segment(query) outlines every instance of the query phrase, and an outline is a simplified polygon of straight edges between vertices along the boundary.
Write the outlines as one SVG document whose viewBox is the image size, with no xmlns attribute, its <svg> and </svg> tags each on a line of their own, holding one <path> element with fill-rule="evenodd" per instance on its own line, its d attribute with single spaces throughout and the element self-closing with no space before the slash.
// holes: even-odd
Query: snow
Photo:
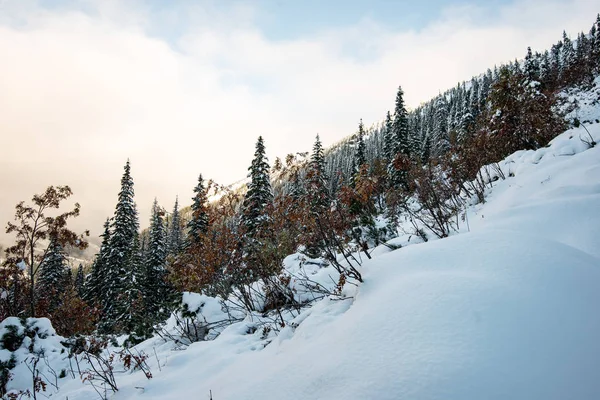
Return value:
<svg viewBox="0 0 600 400">
<path fill-rule="evenodd" d="M 119 390 L 111 399 L 208 399 L 210 392 L 215 400 L 264 399 L 544 399 L 600 399 L 600 340 L 600 315 L 597 311 L 600 295 L 600 146 L 590 148 L 582 139 L 588 133 L 581 127 L 570 129 L 538 151 L 518 151 L 498 164 L 503 174 L 486 193 L 486 202 L 467 207 L 468 225 L 462 221 L 458 232 L 449 238 L 424 242 L 410 233 L 389 241 L 401 249 L 378 246 L 360 268 L 365 282 L 359 286 L 345 285 L 343 300 L 325 295 L 308 308 L 281 316 L 286 325 L 271 331 L 261 329 L 261 313 L 249 314 L 229 326 L 219 326 L 208 339 L 189 344 L 184 351 L 157 336 L 136 346 L 136 350 L 150 355 L 148 362 L 154 377 L 148 381 L 140 371 L 116 372 Z M 283 260 L 297 301 L 313 300 L 314 294 L 307 290 L 305 277 L 331 290 L 339 276 L 331 266 L 296 253 Z M 207 324 L 217 324 L 228 316 L 216 298 L 185 292 L 181 300 Z M 58 367 L 67 365 L 64 354 L 60 359 L 60 342 L 46 319 L 27 322 L 49 335 L 38 343 L 56 356 L 51 360 Z M 62 379 L 56 398 L 83 399 L 98 398 L 92 388 L 76 379 Z M 10 387 L 26 387 L 32 375 L 20 365 L 19 376 Z M 585 123 L 594 140 L 600 143 L 600 123 Z M 600 107 L 585 109 L 590 122 L 600 117 Z M 19 319 L 9 319 L 0 324 L 0 335 L 8 324 L 21 325 Z M 174 315 L 164 327 L 176 332 L 177 321 Z M 0 350 L 0 357 L 5 361 L 8 351 Z"/>
</svg>

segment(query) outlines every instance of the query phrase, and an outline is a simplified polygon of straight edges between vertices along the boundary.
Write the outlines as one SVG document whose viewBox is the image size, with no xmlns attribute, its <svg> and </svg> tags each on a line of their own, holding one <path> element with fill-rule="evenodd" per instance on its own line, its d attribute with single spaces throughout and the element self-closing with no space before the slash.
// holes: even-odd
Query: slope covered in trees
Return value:
<svg viewBox="0 0 600 400">
<path fill-rule="evenodd" d="M 147 377 L 148 357 L 123 350 L 118 361 L 110 353 L 108 338 L 119 338 L 126 347 L 149 338 L 139 349 L 160 345 L 169 350 L 207 339 L 219 338 L 201 351 L 231 350 L 227 340 L 251 343 L 254 349 L 275 347 L 289 338 L 308 354 L 316 354 L 342 337 L 351 347 L 366 337 L 342 332 L 360 320 L 369 321 L 368 335 L 377 336 L 378 322 L 388 333 L 402 328 L 399 321 L 384 322 L 375 310 L 390 302 L 392 288 L 407 287 L 402 301 L 412 304 L 407 293 L 417 290 L 403 281 L 413 279 L 447 294 L 458 288 L 479 297 L 480 286 L 416 278 L 409 272 L 392 277 L 395 266 L 405 262 L 409 270 L 419 270 L 419 257 L 429 263 L 446 261 L 447 267 L 426 267 L 427 275 L 479 274 L 460 253 L 468 251 L 470 239 L 482 248 L 473 255 L 478 266 L 488 253 L 499 259 L 498 266 L 516 261 L 493 247 L 494 243 L 520 251 L 529 245 L 533 275 L 539 274 L 548 259 L 542 249 L 554 241 L 574 249 L 556 249 L 556 282 L 547 283 L 566 296 L 560 255 L 579 260 L 576 268 L 586 271 L 599 255 L 594 252 L 595 225 L 583 222 L 582 215 L 592 214 L 598 199 L 595 185 L 600 101 L 600 16 L 589 32 L 572 41 L 567 36 L 543 54 L 528 50 L 524 59 L 491 69 L 467 82 L 462 83 L 413 110 L 406 110 L 402 86 L 383 122 L 367 129 L 360 119 L 356 134 L 325 151 L 318 135 L 311 153 L 299 153 L 268 164 L 264 139 L 258 137 L 245 191 L 220 186 L 199 176 L 188 219 L 182 217 L 177 199 L 170 215 L 155 199 L 148 229 L 140 233 L 131 164 L 126 162 L 114 214 L 105 224 L 100 250 L 87 277 L 79 270 L 75 279 L 67 273 L 63 257 L 70 247 L 84 247 L 86 242 L 65 227 L 67 218 L 78 215 L 79 206 L 45 225 L 30 239 L 28 220 L 37 212 L 21 204 L 16 207 L 24 225 L 9 225 L 9 230 L 22 232 L 25 238 L 9 249 L 2 270 L 1 317 L 51 317 L 60 334 L 93 334 L 85 344 L 66 341 L 71 355 L 78 351 L 92 370 L 88 384 L 109 379 L 92 367 L 120 363 L 128 370 L 134 360 Z M 569 217 L 585 228 L 584 240 L 571 240 L 576 234 L 565 220 L 544 239 L 519 236 L 518 240 L 491 232 L 494 227 L 517 231 L 519 211 L 527 208 L 532 215 L 519 219 L 537 227 L 553 208 L 547 202 L 537 211 L 532 207 L 539 198 L 525 189 L 520 201 L 493 202 L 511 192 L 509 181 L 522 180 L 555 202 L 579 209 Z M 235 398 L 244 392 L 270 397 L 247 382 L 234 389 L 227 377 L 205 374 L 219 384 L 224 397 Z M 380 385 L 381 393 L 437 395 L 430 380 L 421 385 L 411 381 L 401 388 Z M 345 370 L 349 380 L 334 398 L 367 397 L 358 375 Z M 483 289 L 494 289 L 501 280 L 515 281 L 516 270 L 499 268 L 502 272 L 483 272 Z M 50 189 L 33 200 L 54 207 L 71 193 L 69 188 Z M 427 316 L 454 332 L 478 343 L 475 330 L 464 333 L 456 323 L 440 316 L 446 308 Z M 481 233 L 399 251 L 377 262 L 380 254 L 415 244 L 449 237 L 472 229 Z M 558 330 L 547 314 L 528 334 L 550 328 L 577 341 L 577 330 Z M 416 369 L 415 349 L 396 343 L 397 357 Z M 344 314 L 329 333 L 316 328 L 327 314 Z M 502 314 L 509 310 L 497 302 L 498 292 L 493 290 L 480 301 Z M 572 376 L 560 379 L 560 370 L 544 369 L 560 393 Z M 426 321 L 404 309 L 402 315 L 427 337 Z M 303 347 L 295 329 L 325 338 Z M 559 170 L 564 166 L 587 178 L 575 185 Z M 531 279 L 534 303 L 547 301 L 547 294 Z M 282 376 L 278 377 L 309 397 L 315 393 L 303 388 L 310 376 L 299 387 Z M 234 372 L 248 365 L 218 358 Z M 26 332 L 34 322 L 24 322 L 6 331 Z M 500 357 L 485 346 L 473 357 Z M 433 300 L 417 295 L 417 303 L 436 309 Z M 490 377 L 472 372 L 464 377 L 484 382 Z M 570 191 L 590 195 L 578 205 Z M 568 155 L 576 162 L 561 164 L 553 158 Z M 76 324 L 66 315 L 72 310 L 84 323 Z M 597 388 L 584 378 L 584 389 L 597 393 Z M 2 359 L 5 371 L 16 368 L 9 359 Z M 582 271 L 581 281 L 594 279 L 594 273 Z M 156 398 L 161 397 L 160 385 L 150 384 Z M 558 356 L 542 343 L 537 350 Z M 488 363 L 467 364 L 469 372 Z M 381 347 L 368 350 L 385 358 Z M 366 361 L 360 357 L 348 359 L 349 364 Z M 290 363 L 288 358 L 277 358 L 274 363 Z M 382 340 L 395 343 L 394 337 L 383 335 Z M 574 299 L 570 306 L 580 307 L 581 299 Z M 183 389 L 168 394 L 190 395 Z M 452 304 L 464 311 L 462 300 Z M 387 375 L 369 376 L 375 382 Z M 117 391 L 116 383 L 110 381 L 110 390 Z M 446 390 L 463 395 L 450 385 Z M 450 340 L 443 346 L 461 345 Z M 444 362 L 438 372 L 448 371 Z M 336 355 L 344 359 L 341 347 Z"/>
</svg>

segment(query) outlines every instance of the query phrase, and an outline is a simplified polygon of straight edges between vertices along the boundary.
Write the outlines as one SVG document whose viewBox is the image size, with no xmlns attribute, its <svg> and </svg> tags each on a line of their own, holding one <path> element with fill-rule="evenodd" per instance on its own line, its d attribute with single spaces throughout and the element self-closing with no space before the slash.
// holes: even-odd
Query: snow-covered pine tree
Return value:
<svg viewBox="0 0 600 400">
<path fill-rule="evenodd" d="M 323 148 L 319 136 L 317 134 L 308 166 L 307 177 L 307 186 L 306 197 L 308 208 L 313 217 L 310 218 L 321 216 L 327 211 L 331 201 L 328 189 L 328 180 L 325 167 L 325 160 Z M 322 239 L 319 235 L 309 235 L 306 240 L 305 254 L 312 258 L 320 257 L 324 246 Z"/>
<path fill-rule="evenodd" d="M 576 55 L 573 43 L 568 36 L 564 30 L 563 33 L 563 44 L 562 48 L 561 61 L 563 69 L 562 72 L 561 81 L 562 85 L 568 85 L 574 82 L 573 70 L 575 66 L 576 59 Z"/>
<path fill-rule="evenodd" d="M 524 70 L 523 72 L 527 81 L 530 82 L 538 82 L 540 75 L 539 66 L 537 62 L 532 53 L 531 47 L 527 47 L 527 52 L 524 63 Z"/>
<path fill-rule="evenodd" d="M 400 85 L 396 96 L 394 114 L 392 125 L 392 142 L 387 144 L 390 148 L 385 152 L 390 156 L 390 161 L 387 167 L 390 187 L 397 188 L 406 185 L 406 172 L 399 169 L 396 160 L 399 155 L 406 157 L 410 157 L 410 150 L 411 146 L 408 129 L 408 116 L 403 97 L 404 93 Z"/>
<path fill-rule="evenodd" d="M 445 153 L 448 149 L 450 147 L 448 131 L 448 104 L 445 95 L 440 95 L 435 102 L 434 110 L 434 122 L 431 140 L 431 146 L 432 156 L 437 157 Z"/>
<path fill-rule="evenodd" d="M 136 250 L 134 240 L 138 233 L 139 225 L 137 209 L 134 200 L 134 184 L 131 175 L 130 161 L 128 160 L 124 168 L 124 172 L 121 182 L 121 186 L 112 225 L 106 268 L 106 275 L 104 285 L 105 302 L 104 307 L 104 315 L 100 329 L 105 332 L 113 332 L 123 316 L 127 314 L 129 305 L 125 294 L 129 289 L 131 282 L 132 267 L 130 263 L 134 251 Z"/>
<path fill-rule="evenodd" d="M 257 257 L 261 249 L 262 241 L 272 235 L 267 228 L 269 221 L 268 209 L 273 203 L 273 193 L 269 175 L 269 166 L 265 151 L 264 141 L 261 135 L 258 139 L 253 160 L 249 169 L 249 176 L 250 180 L 246 194 L 242 205 L 241 224 L 244 234 L 244 253 L 245 267 L 241 274 L 234 278 L 239 282 L 247 284 L 257 279 L 260 267 L 257 262 Z"/>
<path fill-rule="evenodd" d="M 148 311 L 147 301 L 148 283 L 147 269 L 145 265 L 140 242 L 140 235 L 136 232 L 133 239 L 132 250 L 127 263 L 130 269 L 129 273 L 125 280 L 125 290 L 122 295 L 123 299 L 127 302 L 128 306 L 119 317 L 119 325 L 123 331 L 129 333 L 128 345 L 132 345 L 150 337 L 155 319 Z"/>
<path fill-rule="evenodd" d="M 357 177 L 362 167 L 367 163 L 366 156 L 366 148 L 364 138 L 365 133 L 362 119 L 360 119 L 358 132 L 356 139 L 356 146 L 353 163 L 352 180 L 352 185 L 354 185 Z"/>
<path fill-rule="evenodd" d="M 180 254 L 183 249 L 184 245 L 184 239 L 182 227 L 180 214 L 178 204 L 178 197 L 176 199 L 171 217 L 167 234 L 167 256 L 172 257 L 176 257 Z"/>
<path fill-rule="evenodd" d="M 143 294 L 146 306 L 146 311 L 152 320 L 157 321 L 162 317 L 161 312 L 165 300 L 168 296 L 168 291 L 166 281 L 166 236 L 165 227 L 163 219 L 164 212 L 155 198 L 153 205 L 150 222 L 148 247 L 146 254 L 145 265 L 146 275 L 144 285 Z"/>
<path fill-rule="evenodd" d="M 193 201 L 191 207 L 192 213 L 191 218 L 187 225 L 188 230 L 185 244 L 186 248 L 193 246 L 200 245 L 204 234 L 208 231 L 208 226 L 209 222 L 208 217 L 208 201 L 207 194 L 202 175 L 201 173 L 198 179 L 198 183 L 193 190 L 195 194 L 191 201 Z"/>
<path fill-rule="evenodd" d="M 268 217 L 267 212 L 267 207 L 273 203 L 273 194 L 269 174 L 269 167 L 268 160 L 265 154 L 265 148 L 262 136 L 260 136 L 257 141 L 255 155 L 249 170 L 248 176 L 251 180 L 248 184 L 248 189 L 243 202 L 241 223 L 245 230 L 246 236 L 250 239 L 255 238 L 267 221 Z"/>
<path fill-rule="evenodd" d="M 325 163 L 324 152 L 319 135 L 317 135 L 315 141 L 309 164 L 309 169 L 307 177 L 308 191 L 311 197 L 310 208 L 312 213 L 318 213 L 329 206 L 329 202 L 330 202 L 328 190 L 327 191 L 328 179 L 325 170 Z"/>
<path fill-rule="evenodd" d="M 50 311 L 57 306 L 59 302 L 59 297 L 66 287 L 67 268 L 65 265 L 65 255 L 62 247 L 56 237 L 52 235 L 44 258 L 39 267 L 39 275 L 36 282 L 36 290 L 38 297 L 47 301 Z"/>
<path fill-rule="evenodd" d="M 472 131 L 475 123 L 475 118 L 470 107 L 471 107 L 472 103 L 471 98 L 471 92 L 468 90 L 463 99 L 463 103 L 461 113 L 461 118 L 458 130 L 458 135 L 457 140 L 459 144 L 464 142 L 465 140 Z"/>
<path fill-rule="evenodd" d="M 408 125 L 408 116 L 403 97 L 404 93 L 400 85 L 398 89 L 395 102 L 395 107 L 392 128 L 395 139 L 394 155 L 398 153 L 408 156 L 410 151 Z"/>
<path fill-rule="evenodd" d="M 387 166 L 394 159 L 395 155 L 396 147 L 396 143 L 393 128 L 393 123 L 390 111 L 386 112 L 386 116 L 383 129 L 384 129 L 384 138 L 383 145 L 384 147 L 383 152 L 386 164 Z"/>
</svg>

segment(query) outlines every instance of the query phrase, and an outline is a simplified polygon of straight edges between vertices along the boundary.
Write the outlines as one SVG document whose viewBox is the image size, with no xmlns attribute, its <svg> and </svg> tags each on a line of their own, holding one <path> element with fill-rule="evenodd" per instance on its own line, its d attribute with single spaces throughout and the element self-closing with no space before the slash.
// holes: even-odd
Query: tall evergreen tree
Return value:
<svg viewBox="0 0 600 400">
<path fill-rule="evenodd" d="M 524 67 L 524 74 L 527 82 L 535 82 L 539 81 L 539 66 L 531 51 L 531 47 L 527 47 L 527 53 L 525 58 Z"/>
<path fill-rule="evenodd" d="M 152 319 L 157 320 L 161 317 L 160 312 L 163 307 L 163 303 L 167 296 L 166 275 L 166 236 L 165 227 L 163 219 L 164 212 L 158 204 L 156 198 L 153 204 L 150 222 L 148 247 L 146 256 L 145 265 L 146 275 L 144 285 L 144 292 L 143 296 L 145 300 L 146 310 L 148 314 Z"/>
<path fill-rule="evenodd" d="M 132 250 L 127 261 L 129 272 L 125 278 L 124 291 L 121 295 L 122 299 L 128 304 L 126 308 L 119 317 L 119 325 L 124 332 L 129 333 L 129 337 L 127 341 L 127 345 L 132 345 L 150 337 L 153 325 L 156 321 L 156 316 L 150 313 L 148 309 L 148 294 L 150 291 L 147 270 L 144 259 L 140 242 L 140 235 L 136 231 L 132 243 Z"/>
<path fill-rule="evenodd" d="M 313 217 L 321 216 L 328 208 L 330 204 L 330 198 L 328 190 L 328 178 L 327 178 L 324 153 L 321 141 L 319 135 L 317 135 L 315 141 L 308 168 L 307 177 L 307 182 L 308 190 L 306 194 L 309 209 Z M 305 250 L 305 254 L 312 258 L 320 257 L 324 246 L 322 239 L 317 235 L 307 239 Z"/>
<path fill-rule="evenodd" d="M 259 258 L 262 246 L 272 238 L 273 233 L 268 230 L 270 221 L 269 210 L 273 203 L 273 193 L 269 173 L 269 166 L 262 137 L 258 137 L 254 158 L 249 169 L 249 179 L 248 188 L 242 205 L 241 224 L 244 235 L 243 244 L 244 256 L 244 267 L 237 276 L 233 277 L 237 284 L 248 284 L 259 278 L 263 272 L 261 263 Z"/>
<path fill-rule="evenodd" d="M 402 186 L 406 186 L 406 171 L 399 167 L 396 159 L 400 154 L 406 158 L 410 157 L 410 150 L 411 146 L 408 129 L 408 116 L 403 97 L 404 93 L 400 86 L 397 92 L 395 103 L 395 108 L 392 126 L 392 143 L 388 144 L 389 148 L 388 152 L 390 161 L 387 167 L 390 187 L 397 189 Z"/>
<path fill-rule="evenodd" d="M 51 310 L 58 305 L 59 300 L 59 296 L 66 288 L 67 267 L 65 265 L 65 255 L 62 247 L 55 236 L 52 236 L 44 259 L 40 265 L 40 270 L 36 285 L 36 290 L 39 297 L 47 301 Z"/>
<path fill-rule="evenodd" d="M 366 148 L 364 138 L 365 133 L 362 118 L 359 123 L 359 127 L 356 139 L 356 148 L 353 163 L 353 167 L 352 184 L 354 184 L 359 172 L 363 165 L 367 164 L 366 155 Z"/>
<path fill-rule="evenodd" d="M 309 165 L 308 179 L 309 191 L 312 200 L 310 204 L 311 211 L 318 213 L 329 206 L 329 196 L 327 188 L 327 182 L 328 180 L 325 169 L 325 159 L 322 144 L 318 135 L 317 134 L 314 145 Z"/>
<path fill-rule="evenodd" d="M 397 93 L 395 104 L 394 118 L 392 127 L 395 139 L 395 144 L 394 155 L 398 153 L 408 156 L 410 151 L 408 125 L 408 114 L 403 100 L 404 93 L 401 87 L 399 87 Z"/>
<path fill-rule="evenodd" d="M 175 204 L 172 212 L 167 235 L 167 254 L 172 257 L 176 257 L 183 249 L 184 245 L 184 241 L 183 232 L 181 224 L 181 219 L 178 206 L 178 198 L 176 198 Z"/>
<path fill-rule="evenodd" d="M 249 169 L 249 178 L 248 189 L 243 202 L 242 209 L 242 217 L 241 222 L 244 227 L 247 237 L 251 239 L 255 237 L 268 220 L 267 207 L 273 203 L 273 194 L 269 174 L 269 166 L 267 158 L 265 154 L 265 148 L 263 138 L 259 137 L 256 145 L 256 149 L 252 163 Z"/>
<path fill-rule="evenodd" d="M 111 332 L 119 325 L 120 321 L 126 313 L 129 306 L 125 293 L 130 289 L 132 268 L 130 264 L 135 250 L 134 241 L 138 233 L 139 225 L 137 209 L 134 199 L 134 190 L 129 159 L 124 168 L 124 173 L 121 181 L 121 185 L 112 226 L 106 272 L 105 287 L 106 302 L 102 327 L 102 331 Z"/>
<path fill-rule="evenodd" d="M 202 236 L 207 232 L 209 223 L 208 216 L 208 201 L 207 194 L 202 175 L 201 173 L 198 179 L 198 183 L 194 189 L 195 196 L 191 199 L 193 200 L 191 207 L 192 213 L 191 218 L 187 225 L 188 231 L 186 241 L 186 247 L 201 244 Z"/>
<path fill-rule="evenodd" d="M 384 147 L 383 151 L 386 164 L 388 164 L 393 161 L 397 147 L 394 133 L 393 128 L 393 123 L 391 115 L 389 111 L 386 113 L 386 117 L 384 125 L 384 141 L 383 145 Z"/>
<path fill-rule="evenodd" d="M 576 64 L 576 55 L 573 44 L 569 37 L 567 35 L 565 31 L 563 31 L 563 35 L 562 58 L 562 74 L 561 78 L 563 85 L 568 85 L 573 83 L 574 81 L 573 71 Z"/>
</svg>

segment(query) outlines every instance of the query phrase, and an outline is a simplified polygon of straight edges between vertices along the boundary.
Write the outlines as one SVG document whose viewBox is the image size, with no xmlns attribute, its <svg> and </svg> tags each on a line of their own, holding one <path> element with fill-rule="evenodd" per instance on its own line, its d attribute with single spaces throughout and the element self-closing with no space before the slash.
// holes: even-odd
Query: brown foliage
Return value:
<svg viewBox="0 0 600 400">
<path fill-rule="evenodd" d="M 52 321 L 53 326 L 59 335 L 69 337 L 77 334 L 86 335 L 91 334 L 94 330 L 100 314 L 98 309 L 89 305 L 81 299 L 72 285 L 69 285 L 66 291 L 59 296 L 60 305 L 46 316 Z"/>
<path fill-rule="evenodd" d="M 46 212 L 60 208 L 60 203 L 72 195 L 71 189 L 67 186 L 49 186 L 43 194 L 33 196 L 31 205 L 27 205 L 23 202 L 18 203 L 16 207 L 15 218 L 16 223 L 8 222 L 6 233 L 16 235 L 16 244 L 6 249 L 6 266 L 15 266 L 22 261 L 25 265 L 29 274 L 29 290 L 28 301 L 30 310 L 29 315 L 36 316 L 35 307 L 34 281 L 41 263 L 45 259 L 48 249 L 40 251 L 40 245 L 51 237 L 55 238 L 62 247 L 75 247 L 81 249 L 86 248 L 88 243 L 84 240 L 84 236 L 89 236 L 89 231 L 80 236 L 66 227 L 68 219 L 79 216 L 80 205 L 76 202 L 73 209 L 56 216 L 48 216 Z"/>
</svg>

